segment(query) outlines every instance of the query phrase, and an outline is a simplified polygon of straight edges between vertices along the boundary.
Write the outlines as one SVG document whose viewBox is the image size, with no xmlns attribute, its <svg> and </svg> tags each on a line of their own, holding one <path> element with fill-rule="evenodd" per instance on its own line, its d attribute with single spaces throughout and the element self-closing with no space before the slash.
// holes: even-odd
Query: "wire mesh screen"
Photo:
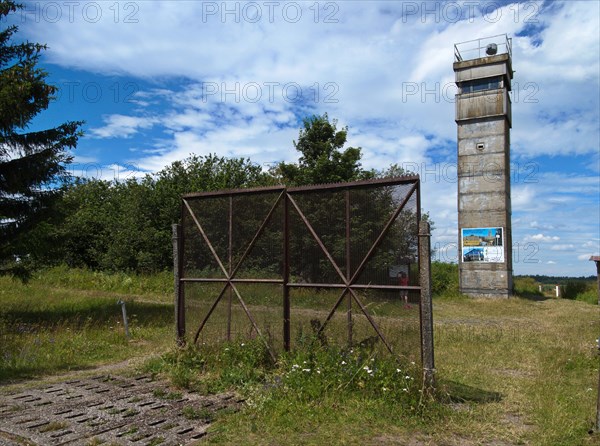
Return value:
<svg viewBox="0 0 600 446">
<path fill-rule="evenodd" d="M 189 195 L 184 197 L 182 213 L 183 238 L 181 260 L 186 336 L 188 341 L 203 343 L 261 337 L 273 352 L 283 345 L 286 349 L 310 335 L 334 344 L 373 345 L 416 360 L 420 352 L 420 311 L 418 241 L 419 208 L 418 177 L 406 177 L 398 179 L 293 188 L 274 188 Z"/>
<path fill-rule="evenodd" d="M 204 344 L 260 337 L 272 347 L 281 343 L 281 312 L 276 310 L 281 304 L 283 230 L 282 223 L 282 190 L 267 190 L 250 194 L 210 194 L 192 199 L 185 199 L 182 211 L 183 242 L 182 247 L 182 274 L 184 299 L 185 329 L 188 341 Z"/>
</svg>

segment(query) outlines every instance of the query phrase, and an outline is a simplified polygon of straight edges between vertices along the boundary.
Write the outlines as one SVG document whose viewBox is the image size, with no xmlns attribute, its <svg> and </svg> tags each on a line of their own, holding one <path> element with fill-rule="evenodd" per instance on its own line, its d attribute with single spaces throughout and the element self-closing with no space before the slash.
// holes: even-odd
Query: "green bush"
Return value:
<svg viewBox="0 0 600 446">
<path fill-rule="evenodd" d="M 379 355 L 364 348 L 342 349 L 314 344 L 310 348 L 297 350 L 285 355 L 280 359 L 277 372 L 269 377 L 275 393 L 281 396 L 301 401 L 311 401 L 327 395 L 338 395 L 358 392 L 363 395 L 396 402 L 403 401 L 407 407 L 416 407 L 420 398 L 419 392 L 421 384 L 415 377 L 419 377 L 418 367 L 413 363 L 402 365 L 390 355 Z"/>
<path fill-rule="evenodd" d="M 395 404 L 401 402 L 408 407 L 417 407 L 421 398 L 421 387 L 419 367 L 416 363 L 401 363 L 391 355 L 380 355 L 366 348 L 343 349 L 312 343 L 301 345 L 299 349 L 280 355 L 276 364 L 272 359 L 263 342 L 258 339 L 244 342 L 229 342 L 219 347 L 199 346 L 189 346 L 146 361 L 144 372 L 167 376 L 175 386 L 209 393 L 236 390 L 260 399 L 277 399 L 307 402 L 325 397 L 358 394 L 378 398 Z"/>
<path fill-rule="evenodd" d="M 598 291 L 596 287 L 592 287 L 587 290 L 583 293 L 577 295 L 576 300 L 585 302 L 596 305 L 598 304 Z"/>
<path fill-rule="evenodd" d="M 514 293 L 519 296 L 545 296 L 539 289 L 539 284 L 536 280 L 531 277 L 514 277 Z"/>
<path fill-rule="evenodd" d="M 562 298 L 567 299 L 574 300 L 578 298 L 578 296 L 584 294 L 588 288 L 588 284 L 584 281 L 576 281 L 570 280 L 564 285 L 563 289 Z"/>
<path fill-rule="evenodd" d="M 459 295 L 459 286 L 458 281 L 459 273 L 457 264 L 440 262 L 436 261 L 431 263 L 432 289 L 432 293 L 434 296 L 455 297 Z"/>
<path fill-rule="evenodd" d="M 152 358 L 145 363 L 143 371 L 154 375 L 161 374 L 168 376 L 173 385 L 180 388 L 212 393 L 235 389 L 241 389 L 264 382 L 267 371 L 273 368 L 273 361 L 264 343 L 260 340 L 256 340 L 229 342 L 219 347 L 199 346 L 191 344 L 182 349 L 176 349 L 158 358 Z"/>
</svg>

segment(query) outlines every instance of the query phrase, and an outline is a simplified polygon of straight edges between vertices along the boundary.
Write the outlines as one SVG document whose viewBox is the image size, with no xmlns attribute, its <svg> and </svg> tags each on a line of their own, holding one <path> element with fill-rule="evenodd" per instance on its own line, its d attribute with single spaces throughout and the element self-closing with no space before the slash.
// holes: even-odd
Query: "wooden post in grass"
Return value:
<svg viewBox="0 0 600 446">
<path fill-rule="evenodd" d="M 595 262 L 596 266 L 597 273 L 597 277 L 598 297 L 598 304 L 600 307 L 600 256 L 593 256 L 589 258 L 591 259 L 590 260 Z"/>
<path fill-rule="evenodd" d="M 419 264 L 421 293 L 420 306 L 421 332 L 421 347 L 424 390 L 428 393 L 433 393 L 435 386 L 435 378 L 433 332 L 432 301 L 431 286 L 431 260 L 430 247 L 431 243 L 430 224 L 426 221 L 421 220 L 419 224 Z"/>
<path fill-rule="evenodd" d="M 177 344 L 183 346 L 185 342 L 185 320 L 183 294 L 180 280 L 182 272 L 182 268 L 181 259 L 183 254 L 182 251 L 181 225 L 177 224 L 172 224 L 172 231 L 173 257 L 174 285 L 174 300 L 175 322 Z"/>
<path fill-rule="evenodd" d="M 596 432 L 600 432 L 600 365 L 599 367 L 599 373 L 598 388 L 597 403 L 596 424 L 595 429 L 596 427 Z M 597 274 L 598 294 L 598 304 L 600 307 L 600 256 L 592 256 L 589 261 L 594 261 L 596 265 Z M 600 347 L 600 336 L 599 338 L 599 349 Z"/>
</svg>

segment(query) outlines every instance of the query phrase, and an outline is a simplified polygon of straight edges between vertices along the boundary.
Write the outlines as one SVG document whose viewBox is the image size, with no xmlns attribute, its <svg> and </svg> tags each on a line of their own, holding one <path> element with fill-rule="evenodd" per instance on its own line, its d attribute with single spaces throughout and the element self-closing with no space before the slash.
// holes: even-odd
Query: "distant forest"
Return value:
<svg viewBox="0 0 600 446">
<path fill-rule="evenodd" d="M 520 278 L 528 277 L 533 278 L 537 282 L 543 284 L 554 284 L 552 285 L 561 284 L 565 284 L 568 282 L 579 281 L 583 282 L 594 281 L 598 279 L 595 275 L 591 275 L 586 277 L 583 276 L 579 277 L 556 276 L 536 275 L 518 275 L 514 277 L 522 277 Z"/>
</svg>

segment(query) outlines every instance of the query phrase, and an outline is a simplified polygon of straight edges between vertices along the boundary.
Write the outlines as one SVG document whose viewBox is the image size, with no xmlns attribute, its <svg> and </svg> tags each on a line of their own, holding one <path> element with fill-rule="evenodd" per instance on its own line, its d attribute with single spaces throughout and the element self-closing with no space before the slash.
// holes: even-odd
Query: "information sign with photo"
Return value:
<svg viewBox="0 0 600 446">
<path fill-rule="evenodd" d="M 461 233 L 462 257 L 462 262 L 475 262 L 502 263 L 505 261 L 504 256 L 504 240 L 503 238 L 504 232 L 502 227 L 488 227 L 486 228 L 462 228 Z"/>
</svg>

